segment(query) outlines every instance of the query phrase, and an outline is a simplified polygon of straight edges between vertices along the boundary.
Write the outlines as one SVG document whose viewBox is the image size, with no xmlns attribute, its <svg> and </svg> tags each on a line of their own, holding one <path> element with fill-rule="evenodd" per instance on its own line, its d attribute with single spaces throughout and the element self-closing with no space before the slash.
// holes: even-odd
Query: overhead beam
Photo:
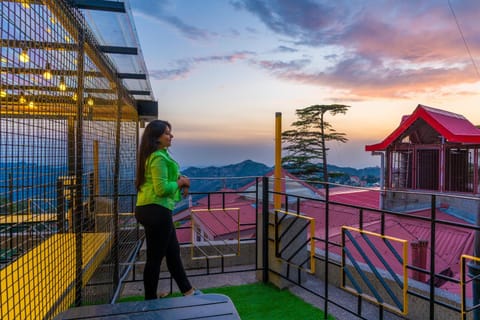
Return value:
<svg viewBox="0 0 480 320">
<path fill-rule="evenodd" d="M 64 90 L 60 90 L 60 88 L 56 86 L 51 86 L 29 85 L 3 85 L 2 88 L 7 91 L 16 91 L 25 92 L 29 91 L 29 92 L 33 91 L 50 92 L 76 92 L 77 88 L 73 87 L 68 87 Z M 109 94 L 117 92 L 115 89 L 101 88 L 84 88 L 84 92 L 89 93 L 102 93 Z"/>
<path fill-rule="evenodd" d="M 78 45 L 73 43 L 63 42 L 56 42 L 34 41 L 25 40 L 7 39 L 0 39 L 0 45 L 3 47 L 10 47 L 30 49 L 41 49 L 52 50 L 56 49 L 73 51 L 78 49 Z M 117 54 L 138 55 L 138 48 L 134 47 L 113 46 L 109 46 L 99 45 L 98 47 L 102 53 L 108 53 Z"/>
<path fill-rule="evenodd" d="M 134 47 L 111 46 L 110 46 L 100 45 L 99 48 L 103 53 L 118 54 L 137 55 L 138 53 L 138 48 Z"/>
<path fill-rule="evenodd" d="M 31 68 L 13 67 L 15 68 L 8 68 L 8 73 L 11 74 L 33 74 L 42 75 L 46 70 L 47 69 Z M 50 72 L 53 76 L 77 76 L 77 70 L 57 70 L 51 69 Z M 84 75 L 87 77 L 103 77 L 102 73 L 98 71 L 84 71 Z"/>
<path fill-rule="evenodd" d="M 117 76 L 121 79 L 131 79 L 146 80 L 147 78 L 146 74 L 127 73 L 117 73 Z"/>
<path fill-rule="evenodd" d="M 15 94 L 13 95 L 9 95 L 0 98 L 0 102 L 3 107 L 7 108 L 18 105 L 25 105 L 32 101 L 37 105 L 46 105 L 50 104 L 52 108 L 59 104 L 68 104 L 76 106 L 76 100 L 72 99 L 72 96 L 68 95 L 61 95 L 41 94 L 37 95 L 27 94 L 23 95 Z M 114 106 L 116 103 L 115 98 L 109 99 L 97 97 L 93 97 L 96 106 L 108 106 L 106 105 Z M 23 103 L 20 102 L 20 97 L 27 101 Z M 89 98 L 88 96 L 82 99 L 86 102 Z"/>
<path fill-rule="evenodd" d="M 128 93 L 132 95 L 150 95 L 151 93 L 150 91 L 140 90 L 128 90 Z"/>
<path fill-rule="evenodd" d="M 0 39 L 0 46 L 3 47 L 17 48 L 32 49 L 59 50 L 66 50 L 73 51 L 78 50 L 78 45 L 74 43 L 62 42 L 56 42 L 34 41 L 25 40 L 9 39 Z"/>
<path fill-rule="evenodd" d="M 9 74 L 43 74 L 46 69 L 32 68 L 25 68 L 18 67 L 14 68 L 9 68 L 8 71 Z M 121 79 L 128 79 L 147 80 L 147 75 L 143 73 L 124 73 L 120 72 L 116 75 Z M 50 72 L 53 76 L 72 76 L 72 77 L 77 75 L 77 70 L 65 70 L 51 69 Z M 102 73 L 99 71 L 84 71 L 85 77 L 103 77 Z"/>
<path fill-rule="evenodd" d="M 94 0 L 96 1 L 88 0 L 70 0 L 70 3 L 74 6 L 80 9 L 93 10 L 104 11 L 125 13 L 126 11 L 124 2 L 119 2 L 100 0 Z"/>
<path fill-rule="evenodd" d="M 34 74 L 41 75 L 47 70 L 45 69 L 17 67 L 9 68 L 8 71 L 9 74 Z M 131 79 L 146 80 L 147 78 L 146 74 L 140 73 L 139 74 L 135 73 L 117 73 L 117 76 L 121 79 Z M 78 71 L 74 70 L 65 70 L 51 69 L 50 72 L 52 75 L 65 76 L 76 76 Z M 102 73 L 98 71 L 84 71 L 84 75 L 87 77 L 103 77 Z"/>
<path fill-rule="evenodd" d="M 158 103 L 157 101 L 145 100 L 136 100 L 137 108 L 138 113 L 140 117 L 148 117 L 157 118 L 158 116 Z"/>
</svg>

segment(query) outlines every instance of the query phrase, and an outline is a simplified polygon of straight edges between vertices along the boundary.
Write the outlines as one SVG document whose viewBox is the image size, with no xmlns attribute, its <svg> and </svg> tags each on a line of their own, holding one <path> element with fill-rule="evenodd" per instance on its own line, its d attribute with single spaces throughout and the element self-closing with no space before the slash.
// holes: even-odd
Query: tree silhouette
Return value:
<svg viewBox="0 0 480 320">
<path fill-rule="evenodd" d="M 323 182 L 328 182 L 327 155 L 328 149 L 326 145 L 327 141 L 338 141 L 344 143 L 348 140 L 345 133 L 337 132 L 330 123 L 325 120 L 326 112 L 333 116 L 340 114 L 345 114 L 350 106 L 334 104 L 330 105 L 314 105 L 304 108 L 296 110 L 297 120 L 292 123 L 292 129 L 282 132 L 282 138 L 284 154 L 282 158 L 282 167 L 302 179 L 311 180 L 319 180 Z"/>
</svg>

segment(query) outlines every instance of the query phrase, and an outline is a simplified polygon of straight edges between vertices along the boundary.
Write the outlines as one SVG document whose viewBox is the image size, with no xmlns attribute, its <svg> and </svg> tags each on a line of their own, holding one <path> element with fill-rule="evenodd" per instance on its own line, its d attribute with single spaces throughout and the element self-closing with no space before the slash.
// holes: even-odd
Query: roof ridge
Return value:
<svg viewBox="0 0 480 320">
<path fill-rule="evenodd" d="M 442 115 L 467 120 L 463 115 L 448 111 L 431 107 L 425 105 L 419 104 L 419 106 L 427 111 L 432 113 L 436 113 Z"/>
</svg>

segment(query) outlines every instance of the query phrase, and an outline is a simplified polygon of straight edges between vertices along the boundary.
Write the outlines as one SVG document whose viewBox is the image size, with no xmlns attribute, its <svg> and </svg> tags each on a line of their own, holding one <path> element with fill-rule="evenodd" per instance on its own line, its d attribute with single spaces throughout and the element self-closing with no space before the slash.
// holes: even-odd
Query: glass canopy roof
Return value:
<svg viewBox="0 0 480 320">
<path fill-rule="evenodd" d="M 103 52 L 108 56 L 115 65 L 119 76 L 131 95 L 141 104 L 142 100 L 150 108 L 157 108 L 157 104 L 154 97 L 144 59 L 135 27 L 130 5 L 128 0 L 119 1 L 113 0 L 73 0 L 72 3 L 82 11 Z M 155 110 L 155 114 L 159 113 Z"/>
</svg>

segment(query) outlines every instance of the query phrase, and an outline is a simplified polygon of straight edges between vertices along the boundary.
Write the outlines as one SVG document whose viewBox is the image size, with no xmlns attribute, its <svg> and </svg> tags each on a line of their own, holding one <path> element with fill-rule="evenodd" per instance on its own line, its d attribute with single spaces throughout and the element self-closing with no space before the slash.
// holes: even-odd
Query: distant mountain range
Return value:
<svg viewBox="0 0 480 320">
<path fill-rule="evenodd" d="M 328 171 L 331 173 L 335 172 L 339 172 L 350 175 L 351 176 L 356 176 L 360 177 L 371 176 L 378 178 L 380 177 L 380 167 L 368 167 L 360 169 L 357 169 L 349 167 L 341 167 L 333 165 L 328 165 Z"/>
<path fill-rule="evenodd" d="M 192 183 L 191 192 L 212 192 L 223 188 L 236 189 L 252 181 L 256 177 L 261 177 L 274 169 L 262 163 L 255 162 L 251 160 L 246 160 L 239 163 L 220 167 L 212 166 L 202 168 L 194 167 L 189 167 L 181 172 L 192 179 Z M 330 173 L 342 173 L 346 176 L 370 177 L 379 178 L 380 174 L 380 167 L 369 167 L 361 169 L 357 169 L 349 167 L 341 167 L 329 164 L 328 169 Z"/>
<path fill-rule="evenodd" d="M 182 174 L 189 176 L 192 180 L 190 192 L 211 192 L 219 190 L 223 188 L 237 189 L 245 185 L 254 180 L 255 177 L 260 177 L 271 171 L 273 167 L 269 167 L 264 164 L 252 161 L 253 160 L 247 160 L 237 164 L 233 164 L 219 167 L 211 166 L 203 168 L 190 167 L 182 171 Z"/>
</svg>

